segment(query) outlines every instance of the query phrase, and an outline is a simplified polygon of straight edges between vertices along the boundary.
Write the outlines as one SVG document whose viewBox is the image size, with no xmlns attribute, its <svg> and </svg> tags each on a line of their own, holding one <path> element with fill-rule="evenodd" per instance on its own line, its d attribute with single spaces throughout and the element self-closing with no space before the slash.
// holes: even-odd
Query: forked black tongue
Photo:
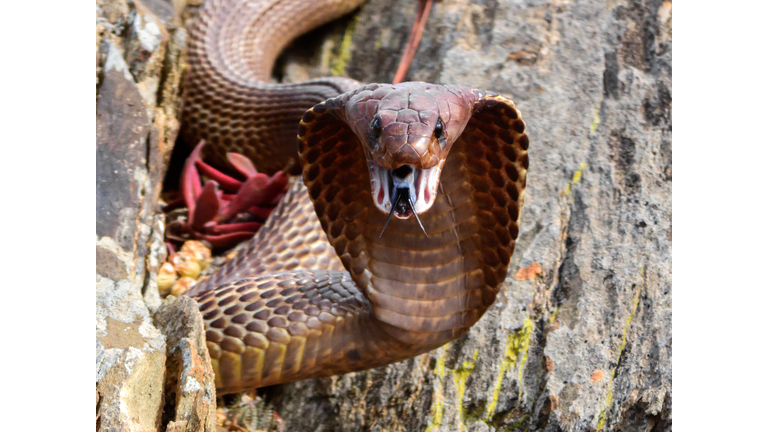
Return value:
<svg viewBox="0 0 768 432">
<path fill-rule="evenodd" d="M 407 205 L 411 210 L 424 234 L 428 239 L 428 235 L 416 212 L 410 197 L 410 191 L 406 188 L 397 188 L 395 191 L 395 198 L 391 209 L 384 226 L 380 234 L 379 238 L 381 238 L 395 210 L 399 210 L 400 214 L 406 210 L 405 206 Z M 401 200 L 404 201 L 401 206 Z"/>
<path fill-rule="evenodd" d="M 424 233 L 427 238 L 429 237 L 415 210 L 414 206 L 410 198 L 411 197 L 407 198 L 407 202 L 420 227 Z"/>
</svg>

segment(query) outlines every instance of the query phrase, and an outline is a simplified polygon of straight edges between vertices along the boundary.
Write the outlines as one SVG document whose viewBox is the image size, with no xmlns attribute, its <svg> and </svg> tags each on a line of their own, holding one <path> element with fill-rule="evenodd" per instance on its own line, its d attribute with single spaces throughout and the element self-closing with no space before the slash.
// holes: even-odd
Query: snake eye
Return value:
<svg viewBox="0 0 768 432">
<path fill-rule="evenodd" d="M 381 135 L 382 129 L 382 125 L 381 118 L 379 117 L 375 117 L 371 123 L 370 127 L 373 133 L 377 138 Z"/>
<path fill-rule="evenodd" d="M 434 134 L 436 138 L 440 138 L 443 134 L 443 126 L 444 128 L 442 121 L 440 117 L 438 117 L 438 119 L 434 132 Z"/>
</svg>

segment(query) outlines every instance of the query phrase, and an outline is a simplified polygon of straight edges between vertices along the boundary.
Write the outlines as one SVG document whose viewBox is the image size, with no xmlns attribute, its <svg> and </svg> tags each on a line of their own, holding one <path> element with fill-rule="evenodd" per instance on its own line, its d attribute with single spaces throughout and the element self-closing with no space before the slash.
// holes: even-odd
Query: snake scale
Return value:
<svg viewBox="0 0 768 432">
<path fill-rule="evenodd" d="M 257 235 L 217 272 L 187 293 L 200 305 L 219 395 L 291 381 L 363 370 L 407 359 L 436 348 L 465 334 L 492 304 L 506 275 L 516 240 L 528 165 L 528 140 L 520 113 L 509 99 L 491 92 L 462 86 L 415 83 L 364 85 L 348 78 L 323 78 L 296 84 L 269 84 L 268 79 L 277 54 L 292 38 L 354 9 L 362 0 L 209 0 L 191 27 L 188 49 L 189 68 L 185 77 L 182 135 L 189 144 L 206 138 L 209 161 L 222 167 L 228 150 L 246 154 L 261 172 L 274 173 L 295 157 L 302 168 L 303 182 L 297 179 Z"/>
</svg>

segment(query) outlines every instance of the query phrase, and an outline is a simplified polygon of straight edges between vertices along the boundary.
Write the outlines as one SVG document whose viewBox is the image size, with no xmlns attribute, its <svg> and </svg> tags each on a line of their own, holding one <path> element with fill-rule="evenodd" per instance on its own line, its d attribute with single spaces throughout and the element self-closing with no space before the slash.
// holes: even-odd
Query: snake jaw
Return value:
<svg viewBox="0 0 768 432">
<path fill-rule="evenodd" d="M 374 203 L 379 210 L 388 215 L 392 214 L 399 219 L 408 219 L 415 214 L 422 214 L 431 208 L 435 201 L 441 172 L 444 161 L 428 169 L 419 169 L 407 164 L 395 169 L 385 169 L 373 161 L 369 161 L 369 170 L 371 181 L 371 190 Z M 403 197 L 410 200 L 410 205 L 406 205 L 406 199 L 402 199 L 395 203 L 395 199 L 399 196 L 398 189 L 402 195 L 407 189 L 408 195 Z M 393 206 L 397 206 L 393 212 Z"/>
</svg>

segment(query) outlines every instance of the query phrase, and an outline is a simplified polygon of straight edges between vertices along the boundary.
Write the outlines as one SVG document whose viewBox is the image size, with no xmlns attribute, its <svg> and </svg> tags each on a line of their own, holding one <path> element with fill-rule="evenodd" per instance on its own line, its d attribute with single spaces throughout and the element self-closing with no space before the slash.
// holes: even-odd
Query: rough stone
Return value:
<svg viewBox="0 0 768 432">
<path fill-rule="evenodd" d="M 97 46 L 96 67 L 97 89 L 96 114 L 97 118 L 96 247 L 96 364 L 97 430 L 154 431 L 161 427 L 163 409 L 166 356 L 166 339 L 152 323 L 150 312 L 161 305 L 156 286 L 156 271 L 165 259 L 163 218 L 157 205 L 164 168 L 162 164 L 175 138 L 174 124 L 155 115 L 175 112 L 179 106 L 165 107 L 158 93 L 178 86 L 179 74 L 164 75 L 164 69 L 177 70 L 180 50 L 162 23 L 137 1 L 101 0 L 97 2 Z M 150 40 L 145 51 L 137 51 L 136 45 L 148 36 L 161 36 Z M 171 97 L 169 103 L 179 105 Z"/>
<path fill-rule="evenodd" d="M 96 387 L 98 396 L 97 405 L 97 430 L 155 430 L 159 425 L 163 393 L 165 353 L 165 339 L 152 324 L 149 312 L 141 298 L 140 287 L 126 279 L 117 281 L 97 275 L 96 286 Z"/>
<path fill-rule="evenodd" d="M 97 226 L 97 282 L 96 291 L 97 319 L 96 387 L 100 397 L 97 410 L 99 428 L 105 430 L 152 430 L 158 427 L 164 377 L 165 347 L 164 338 L 151 323 L 149 312 L 141 296 L 144 279 L 145 244 L 148 233 L 141 206 L 146 175 L 145 164 L 145 141 L 149 123 L 143 101 L 118 48 L 112 41 L 105 40 L 103 44 L 106 50 L 102 81 L 98 92 L 97 111 Z"/>
<path fill-rule="evenodd" d="M 190 297 L 182 297 L 173 301 L 166 301 L 157 313 L 156 323 L 167 339 L 168 350 L 167 355 L 166 405 L 163 422 L 168 424 L 168 430 L 181 431 L 216 431 L 216 397 L 214 375 L 211 365 L 211 360 L 206 348 L 203 322 L 197 304 Z"/>
</svg>

